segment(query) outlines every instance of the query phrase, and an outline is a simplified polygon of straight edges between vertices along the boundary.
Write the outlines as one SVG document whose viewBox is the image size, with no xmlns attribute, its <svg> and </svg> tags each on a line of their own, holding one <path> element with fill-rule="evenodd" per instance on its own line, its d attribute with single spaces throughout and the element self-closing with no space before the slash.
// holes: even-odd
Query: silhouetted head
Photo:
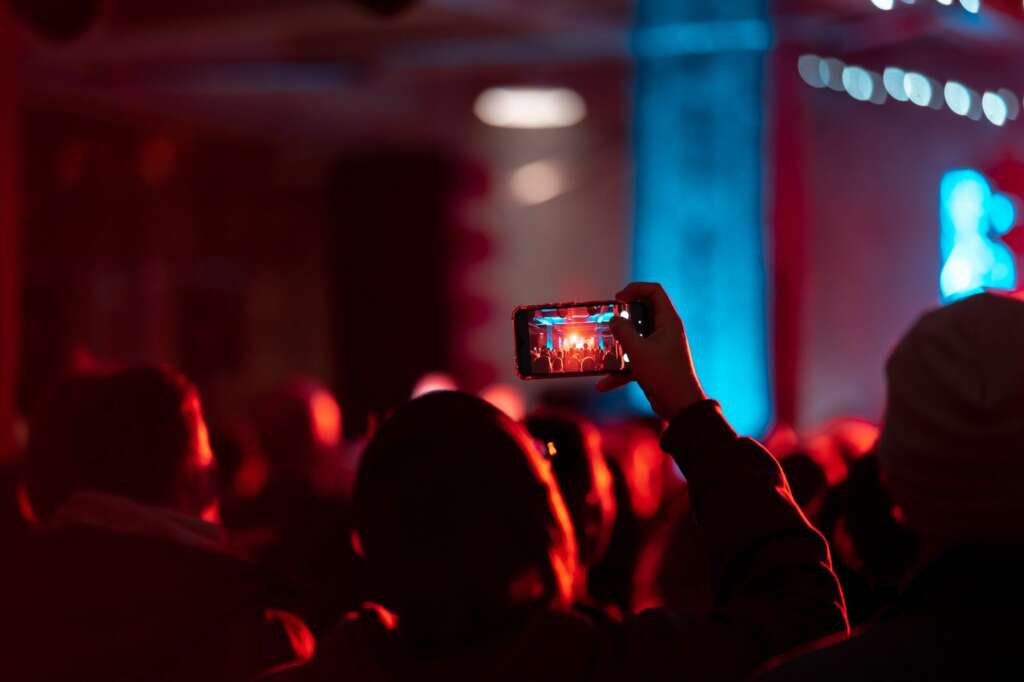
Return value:
<svg viewBox="0 0 1024 682">
<path fill-rule="evenodd" d="M 667 500 L 682 484 L 682 479 L 671 458 L 666 457 L 660 446 L 660 435 L 662 424 L 660 420 L 634 419 L 605 430 L 605 451 L 610 461 L 614 461 L 628 489 L 628 496 L 618 498 L 619 505 L 628 503 L 635 517 L 643 520 L 650 519 L 657 515 Z"/>
<path fill-rule="evenodd" d="M 882 478 L 879 460 L 875 453 L 868 453 L 852 465 L 847 483 L 844 516 L 845 529 L 849 536 L 863 569 L 876 580 L 898 581 L 913 559 L 915 549 L 915 537 L 893 514 L 893 502 Z"/>
<path fill-rule="evenodd" d="M 794 451 L 781 458 L 780 463 L 786 477 L 795 500 L 808 516 L 813 517 L 816 510 L 820 505 L 821 498 L 828 492 L 829 487 L 825 472 L 820 464 L 809 454 L 803 451 Z"/>
<path fill-rule="evenodd" d="M 534 374 L 546 374 L 552 372 L 550 358 L 543 354 L 533 359 L 532 370 Z"/>
<path fill-rule="evenodd" d="M 986 540 L 1018 542 L 1024 538 L 1024 499 L 1020 484 L 1024 470 L 1024 323 L 1024 301 L 991 294 L 980 294 L 938 309 L 921 317 L 895 348 L 887 364 L 888 391 L 884 427 L 877 446 L 880 460 L 894 499 L 904 512 L 909 526 L 934 546 Z"/>
<path fill-rule="evenodd" d="M 27 462 L 29 497 L 44 519 L 75 493 L 90 491 L 117 495 L 144 504 L 199 515 L 216 502 L 212 455 L 197 391 L 182 375 L 167 367 L 143 366 L 110 373 L 71 377 L 57 386 L 31 431 Z"/>
<path fill-rule="evenodd" d="M 474 640 L 507 625 L 516 613 L 571 603 L 576 565 L 576 549 L 568 513 L 547 464 L 523 428 L 486 402 L 458 392 L 434 392 L 406 404 L 381 426 L 364 452 L 356 480 L 354 498 L 357 531 L 381 600 L 399 615 L 402 632 L 421 647 L 432 650 Z"/>
<path fill-rule="evenodd" d="M 276 388 L 260 405 L 254 421 L 261 448 L 268 461 L 268 472 L 271 484 L 282 481 L 315 484 L 319 478 L 336 474 L 333 460 L 340 457 L 342 418 L 340 407 L 331 392 L 318 382 L 308 379 L 293 379 Z"/>
<path fill-rule="evenodd" d="M 582 418 L 567 412 L 547 410 L 529 417 L 525 423 L 531 435 L 545 445 L 552 469 L 571 517 L 577 540 L 580 562 L 585 567 L 600 562 L 607 550 L 613 528 L 616 510 L 612 476 L 601 448 L 600 435 L 595 426 Z"/>
</svg>

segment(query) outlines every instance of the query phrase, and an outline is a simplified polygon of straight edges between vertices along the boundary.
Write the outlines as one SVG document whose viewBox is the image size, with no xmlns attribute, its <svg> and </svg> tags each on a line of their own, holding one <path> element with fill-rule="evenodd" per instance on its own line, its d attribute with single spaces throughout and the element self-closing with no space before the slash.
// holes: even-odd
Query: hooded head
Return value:
<svg viewBox="0 0 1024 682">
<path fill-rule="evenodd" d="M 947 545 L 976 541 L 1018 541 L 1024 537 L 1024 494 L 1020 493 L 1024 472 L 1024 302 L 1003 296 L 982 293 L 925 314 L 901 340 L 887 363 L 887 409 L 877 450 L 894 499 L 904 512 L 908 524 L 932 544 Z"/>
</svg>

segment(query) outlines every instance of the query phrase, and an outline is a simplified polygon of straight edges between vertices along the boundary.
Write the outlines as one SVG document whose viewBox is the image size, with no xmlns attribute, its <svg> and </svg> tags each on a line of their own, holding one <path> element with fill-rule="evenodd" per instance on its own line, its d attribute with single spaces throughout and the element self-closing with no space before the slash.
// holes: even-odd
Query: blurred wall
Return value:
<svg viewBox="0 0 1024 682">
<path fill-rule="evenodd" d="M 198 380 L 213 418 L 239 412 L 255 394 L 291 373 L 306 373 L 326 379 L 345 376 L 345 337 L 361 332 L 338 323 L 337 301 L 359 295 L 372 281 L 340 291 L 332 244 L 358 243 L 359 231 L 373 231 L 373 244 L 388 244 L 405 256 L 435 259 L 449 281 L 427 283 L 422 272 L 399 268 L 394 249 L 364 250 L 369 272 L 389 273 L 402 300 L 451 312 L 416 331 L 451 345 L 448 355 L 433 353 L 408 366 L 453 372 L 463 388 L 476 391 L 498 381 L 515 382 L 510 311 L 518 304 L 611 297 L 627 279 L 630 257 L 629 165 L 627 138 L 629 68 L 614 60 L 608 63 L 533 68 L 530 82 L 565 84 L 577 89 L 588 102 L 588 118 L 573 128 L 541 131 L 490 128 L 473 116 L 473 99 L 490 84 L 523 82 L 521 70 L 382 71 L 341 94 L 315 86 L 294 92 L 162 88 L 134 91 L 128 97 L 100 88 L 86 97 L 35 93 L 26 126 L 29 238 L 23 246 L 27 304 L 21 395 L 25 406 L 56 371 L 81 360 L 173 361 Z M 365 150 L 429 150 L 471 167 L 471 190 L 445 204 L 441 237 L 452 242 L 417 249 L 434 217 L 383 211 L 379 220 L 344 221 L 331 214 L 333 168 Z M 542 200 L 525 197 L 516 172 L 540 161 L 558 169 L 557 191 Z M 405 395 L 412 383 L 407 373 L 377 373 L 379 395 Z M 393 209 L 408 197 L 397 187 L 378 196 Z M 594 381 L 565 382 L 590 393 Z M 397 317 L 389 334 L 408 330 Z M 523 386 L 533 396 L 549 386 Z M 448 299 L 436 300 L 435 283 Z"/>
<path fill-rule="evenodd" d="M 174 362 L 199 383 L 212 416 L 233 412 L 256 392 L 292 373 L 328 374 L 332 363 L 325 281 L 327 221 L 323 188 L 316 182 L 303 182 L 301 169 L 273 146 L 144 118 L 131 120 L 73 113 L 36 105 L 25 118 L 26 235 L 22 245 L 25 304 L 20 392 L 23 405 L 30 408 L 40 390 L 62 369 L 115 362 Z"/>
<path fill-rule="evenodd" d="M 797 424 L 807 429 L 836 416 L 853 415 L 879 419 L 884 406 L 884 364 L 893 345 L 922 312 L 939 304 L 939 185 L 944 172 L 968 166 L 983 170 L 1016 152 L 1022 121 L 1011 122 L 1004 128 L 892 100 L 881 106 L 858 102 L 843 93 L 813 89 L 802 84 L 792 90 L 799 95 L 804 124 L 802 201 L 805 220 L 805 270 L 800 314 Z M 846 61 L 878 69 L 886 63 L 906 63 L 908 53 L 921 62 L 925 71 L 981 87 L 1018 86 L 1004 81 L 1006 74 L 942 49 L 912 44 L 895 53 L 850 57 Z M 795 62 L 790 73 L 797 79 Z"/>
<path fill-rule="evenodd" d="M 19 216 L 17 130 L 17 57 L 14 27 L 4 5 L 0 5 L 0 462 L 13 450 L 13 432 L 15 413 L 15 390 L 20 321 L 19 305 L 18 220 Z"/>
<path fill-rule="evenodd" d="M 470 220 L 487 235 L 492 245 L 487 259 L 467 271 L 463 286 L 479 294 L 489 302 L 490 313 L 486 321 L 469 334 L 469 352 L 492 367 L 491 380 L 517 383 L 533 397 L 554 386 L 551 382 L 520 383 L 514 373 L 511 312 L 517 305 L 553 302 L 598 300 L 612 297 L 628 281 L 632 244 L 631 192 L 632 168 L 627 141 L 627 74 L 622 67 L 607 64 L 603 71 L 569 75 L 564 82 L 579 90 L 585 96 L 591 114 L 581 123 L 569 129 L 540 131 L 495 129 L 475 122 L 473 130 L 473 147 L 491 169 L 491 190 L 487 201 L 474 206 Z M 556 170 L 563 190 L 548 200 L 530 204 L 517 194 L 513 185 L 516 172 L 537 161 L 547 163 Z M 560 380 L 558 387 L 590 391 L 594 379 Z"/>
</svg>

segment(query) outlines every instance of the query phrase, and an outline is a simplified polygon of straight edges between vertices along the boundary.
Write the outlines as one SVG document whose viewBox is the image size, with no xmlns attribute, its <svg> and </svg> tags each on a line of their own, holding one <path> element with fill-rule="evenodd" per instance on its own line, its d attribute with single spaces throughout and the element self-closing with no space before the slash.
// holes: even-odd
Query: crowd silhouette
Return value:
<svg viewBox="0 0 1024 682">
<path fill-rule="evenodd" d="M 658 284 L 632 284 L 617 295 L 622 302 L 645 301 L 652 307 L 657 329 L 643 338 L 622 318 L 609 323 L 631 370 L 602 377 L 600 392 L 637 381 L 659 419 L 594 422 L 576 411 L 545 406 L 518 423 L 483 399 L 453 390 L 433 391 L 397 407 L 358 449 L 341 441 L 341 411 L 326 388 L 310 380 L 288 381 L 255 405 L 246 420 L 208 432 L 197 389 L 172 367 L 146 366 L 74 374 L 54 385 L 31 420 L 28 442 L 17 467 L 0 472 L 5 556 L 0 562 L 0 668 L 4 679 L 29 682 L 73 680 L 366 680 L 760 680 L 996 679 L 1012 668 L 1024 555 L 1019 451 L 1024 438 L 1024 301 L 983 293 L 929 313 L 914 324 L 887 362 L 888 396 L 884 425 L 875 438 L 869 425 L 836 425 L 812 435 L 770 438 L 774 451 L 735 433 L 696 376 L 682 321 Z M 533 372 L 607 372 L 623 368 L 622 353 L 593 347 L 534 350 Z"/>
<path fill-rule="evenodd" d="M 624 367 L 624 362 L 621 354 L 615 349 L 605 350 L 594 344 L 590 345 L 557 349 L 544 347 L 532 349 L 531 354 L 532 370 L 533 374 L 547 374 L 593 372 L 612 372 L 620 370 Z"/>
</svg>

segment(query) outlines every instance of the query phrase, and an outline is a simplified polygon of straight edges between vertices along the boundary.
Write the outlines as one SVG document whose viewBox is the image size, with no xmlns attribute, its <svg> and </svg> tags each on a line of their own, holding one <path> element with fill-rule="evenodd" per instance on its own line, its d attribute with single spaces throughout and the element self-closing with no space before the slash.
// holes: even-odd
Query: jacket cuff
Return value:
<svg viewBox="0 0 1024 682">
<path fill-rule="evenodd" d="M 723 416 L 719 403 L 714 400 L 707 399 L 694 404 L 672 419 L 660 441 L 662 449 L 675 456 L 685 476 L 687 462 L 700 457 L 701 452 L 714 451 L 736 440 L 738 436 Z"/>
</svg>

